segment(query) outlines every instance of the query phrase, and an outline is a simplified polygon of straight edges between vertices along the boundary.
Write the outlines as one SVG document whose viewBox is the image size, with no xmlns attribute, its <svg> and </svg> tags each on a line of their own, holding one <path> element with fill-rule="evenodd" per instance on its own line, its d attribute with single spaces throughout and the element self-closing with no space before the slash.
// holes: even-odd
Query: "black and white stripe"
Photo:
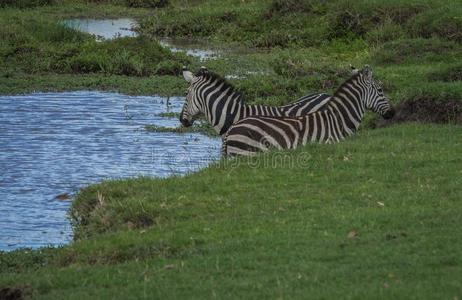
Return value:
<svg viewBox="0 0 462 300">
<path fill-rule="evenodd" d="M 228 130 L 232 124 L 246 117 L 253 116 L 301 116 L 316 111 L 322 110 L 325 105 L 329 100 L 330 96 L 326 94 L 313 94 L 304 96 L 293 103 L 278 107 L 265 105 L 247 105 L 243 102 L 241 94 L 230 84 L 218 75 L 210 72 L 203 67 L 195 76 L 189 71 L 183 71 L 184 78 L 190 83 L 186 96 L 186 100 L 181 113 L 180 118 L 181 123 L 186 127 L 191 126 L 197 116 L 203 114 L 205 118 L 213 127 L 219 135 L 224 135 Z"/>
<path fill-rule="evenodd" d="M 323 110 L 299 118 L 287 117 L 249 117 L 243 119 L 231 126 L 223 141 L 223 155 L 250 155 L 275 148 L 280 149 L 293 149 L 300 145 L 304 145 L 310 142 L 337 142 L 353 134 L 359 127 L 366 109 L 370 109 L 385 118 L 390 118 L 394 115 L 394 111 L 388 100 L 384 95 L 380 86 L 373 80 L 371 69 L 367 65 L 363 70 L 358 71 L 338 88 Z"/>
</svg>

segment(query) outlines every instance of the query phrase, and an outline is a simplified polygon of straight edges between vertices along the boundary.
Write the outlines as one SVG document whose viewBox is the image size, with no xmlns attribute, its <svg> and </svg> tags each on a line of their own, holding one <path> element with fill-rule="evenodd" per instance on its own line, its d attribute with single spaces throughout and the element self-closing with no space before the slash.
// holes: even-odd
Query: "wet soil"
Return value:
<svg viewBox="0 0 462 300">
<path fill-rule="evenodd" d="M 8 288 L 0 288 L 0 300 L 20 300 L 25 298 L 25 291 L 19 288 L 12 288 L 6 287 Z"/>
<path fill-rule="evenodd" d="M 415 99 L 404 102 L 395 106 L 396 114 L 391 120 L 385 120 L 381 119 L 376 122 L 376 127 L 383 127 L 391 125 L 395 123 L 414 122 L 443 124 L 448 123 L 462 125 L 462 100 L 443 100 L 439 101 L 432 98 L 418 98 L 420 99 Z"/>
</svg>

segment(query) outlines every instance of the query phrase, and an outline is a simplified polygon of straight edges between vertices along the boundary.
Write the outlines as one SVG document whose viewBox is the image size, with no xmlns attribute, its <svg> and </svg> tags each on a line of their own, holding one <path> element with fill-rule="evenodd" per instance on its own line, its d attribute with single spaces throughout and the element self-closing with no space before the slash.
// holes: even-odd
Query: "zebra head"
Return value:
<svg viewBox="0 0 462 300">
<path fill-rule="evenodd" d="M 388 119 L 392 118 L 394 116 L 395 112 L 388 99 L 384 94 L 381 85 L 377 81 L 373 79 L 372 74 L 372 69 L 367 65 L 361 70 L 357 71 L 359 80 L 361 84 L 366 90 L 365 97 L 365 104 L 366 108 L 371 110 L 381 115 L 383 118 Z"/>
<path fill-rule="evenodd" d="M 191 71 L 184 69 L 183 67 L 183 77 L 190 85 L 187 90 L 186 95 L 186 100 L 183 106 L 180 116 L 180 121 L 183 126 L 188 127 L 192 126 L 196 117 L 202 112 L 202 104 L 198 97 L 196 93 L 197 87 L 202 83 L 201 76 L 208 71 L 205 67 L 202 67 L 196 77 Z"/>
</svg>

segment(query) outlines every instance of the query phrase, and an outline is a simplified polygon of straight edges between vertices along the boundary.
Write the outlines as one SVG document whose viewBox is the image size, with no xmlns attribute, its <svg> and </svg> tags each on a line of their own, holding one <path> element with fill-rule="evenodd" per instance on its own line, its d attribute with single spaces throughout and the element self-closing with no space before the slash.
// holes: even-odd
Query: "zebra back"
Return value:
<svg viewBox="0 0 462 300">
<path fill-rule="evenodd" d="M 321 93 L 313 93 L 315 94 L 310 94 L 303 96 L 296 101 L 279 107 L 283 109 L 285 116 L 297 117 L 306 115 L 315 112 L 325 109 L 327 104 L 331 98 L 331 96 L 327 94 Z"/>
<path fill-rule="evenodd" d="M 180 120 L 183 125 L 188 127 L 192 125 L 197 115 L 204 114 L 205 118 L 213 127 L 218 134 L 223 135 L 229 130 L 230 126 L 241 119 L 251 116 L 299 116 L 319 110 L 323 108 L 330 98 L 328 94 L 312 94 L 299 98 L 296 102 L 282 106 L 256 105 L 246 105 L 240 92 L 223 78 L 216 74 L 205 69 L 201 69 L 195 76 L 188 74 L 188 79 L 191 84 L 180 116 Z"/>
</svg>

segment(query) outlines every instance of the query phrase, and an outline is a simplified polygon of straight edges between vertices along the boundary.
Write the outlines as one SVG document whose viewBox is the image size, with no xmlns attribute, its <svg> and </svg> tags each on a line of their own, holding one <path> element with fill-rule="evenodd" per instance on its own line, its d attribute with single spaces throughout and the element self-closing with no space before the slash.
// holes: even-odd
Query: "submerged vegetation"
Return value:
<svg viewBox="0 0 462 300">
<path fill-rule="evenodd" d="M 145 130 L 149 132 L 165 132 L 188 133 L 201 133 L 209 136 L 213 136 L 217 137 L 218 136 L 215 130 L 208 123 L 202 122 L 196 122 L 193 126 L 189 127 L 185 127 L 180 125 L 179 126 L 174 128 L 166 127 L 155 125 L 145 125 Z"/>
<path fill-rule="evenodd" d="M 462 56 L 462 3 L 448 0 L 337 1 L 293 0 L 173 0 L 169 1 L 145 0 L 23 0 L 6 2 L 0 13 L 0 93 L 18 93 L 36 90 L 99 89 L 139 94 L 183 94 L 188 84 L 177 74 L 184 63 L 194 70 L 203 65 L 222 75 L 233 75 L 230 81 L 240 89 L 248 102 L 281 105 L 310 92 L 332 92 L 349 74 L 349 65 L 371 64 L 388 97 L 399 108 L 395 122 L 415 121 L 443 123 L 439 125 L 400 124 L 374 130 L 364 130 L 352 139 L 336 145 L 309 145 L 292 152 L 267 153 L 248 160 L 223 161 L 192 175 L 162 179 L 144 178 L 110 181 L 89 186 L 78 193 L 70 213 L 75 231 L 75 243 L 58 249 L 22 250 L 0 254 L 0 293 L 20 293 L 35 299 L 90 298 L 307 298 L 413 298 L 418 299 L 461 298 L 462 247 L 458 232 L 461 225 L 461 127 L 447 123 L 462 124 L 462 105 L 461 62 Z M 91 36 L 59 25 L 64 18 L 133 16 L 139 20 L 139 37 L 96 42 Z M 173 53 L 157 43 L 160 36 L 208 39 L 211 44 L 227 49 L 216 59 L 203 62 L 182 53 Z M 389 125 L 369 119 L 369 127 Z M 148 125 L 146 130 L 161 131 L 166 129 Z"/>
</svg>

